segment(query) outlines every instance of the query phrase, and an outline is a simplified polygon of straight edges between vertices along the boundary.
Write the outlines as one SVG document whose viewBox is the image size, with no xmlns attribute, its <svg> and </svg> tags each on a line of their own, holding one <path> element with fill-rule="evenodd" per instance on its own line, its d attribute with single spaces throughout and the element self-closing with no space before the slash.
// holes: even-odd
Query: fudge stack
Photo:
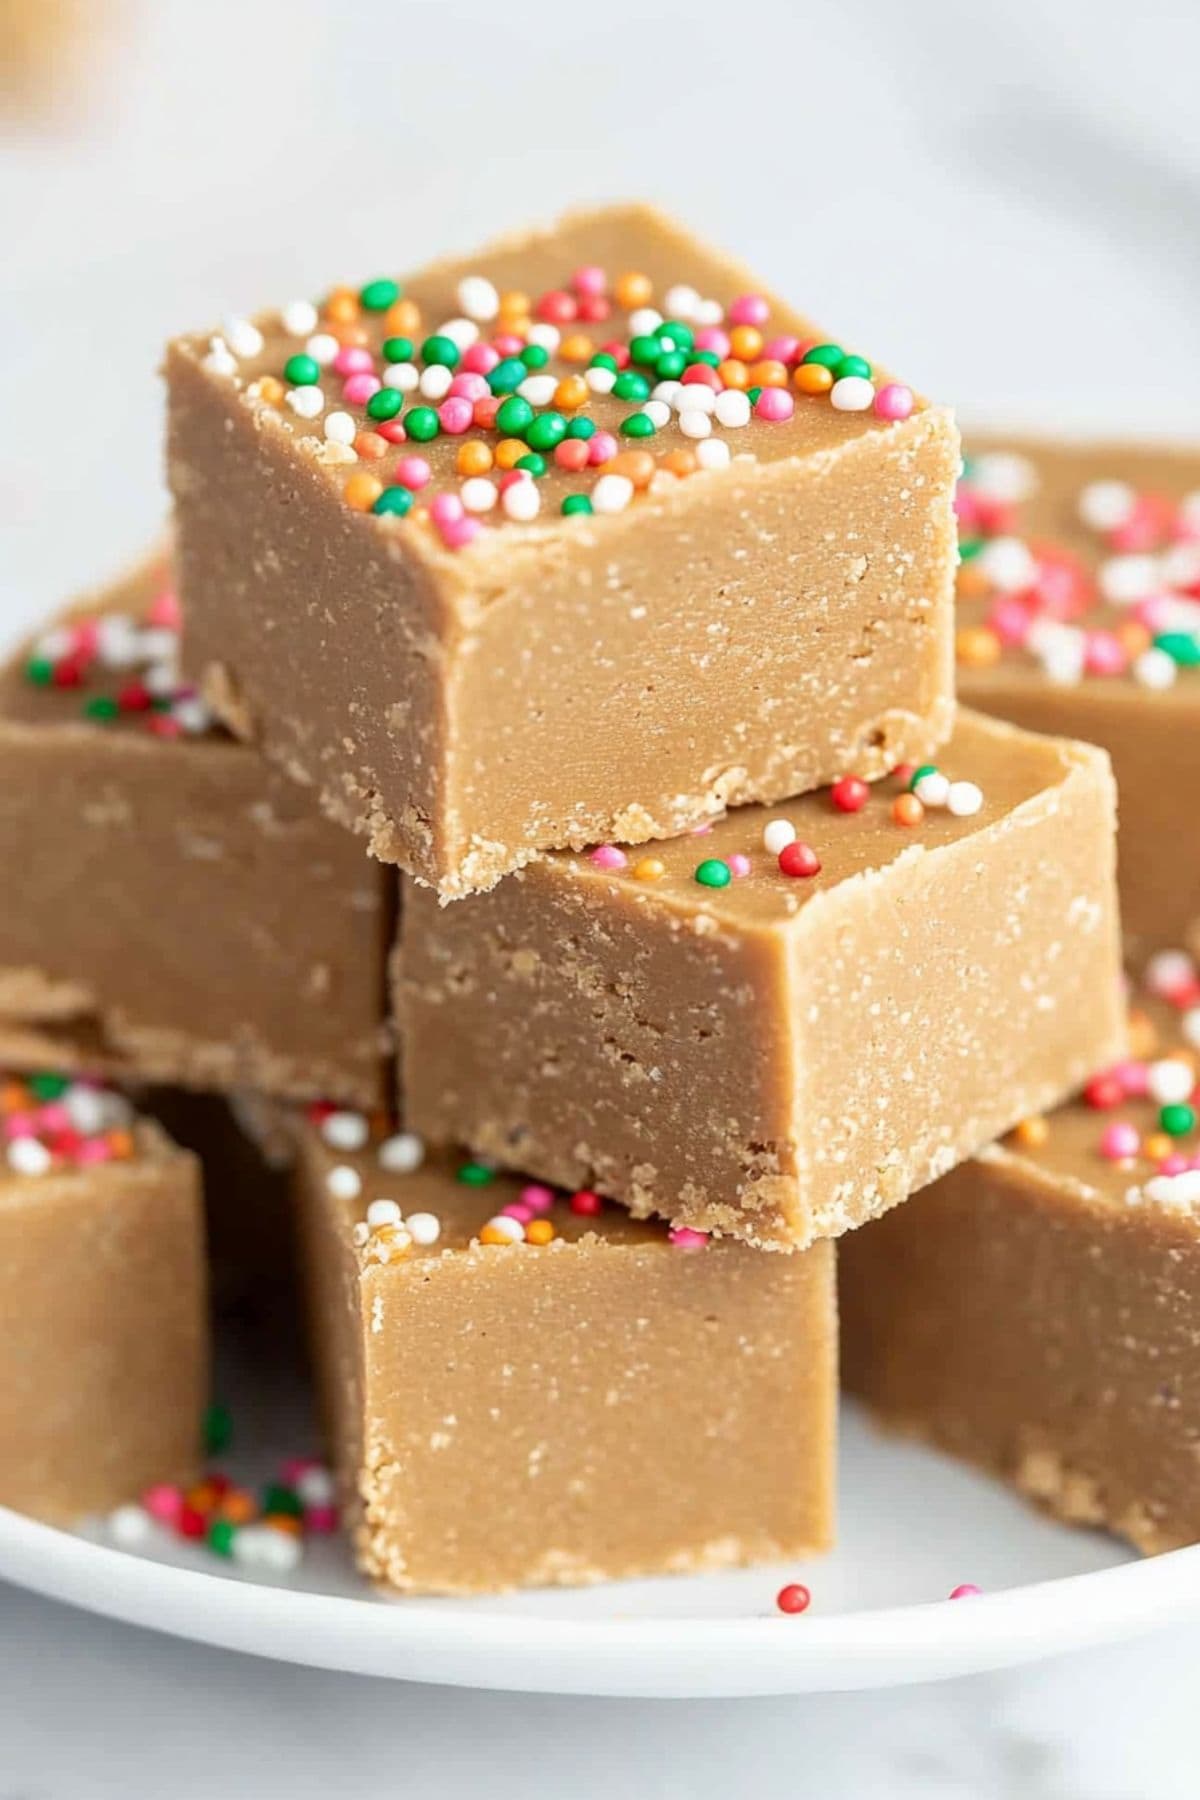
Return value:
<svg viewBox="0 0 1200 1800">
<path fill-rule="evenodd" d="M 349 1526 L 364 1570 L 402 1589 L 464 1592 L 797 1558 L 832 1541 L 837 1364 L 834 1239 L 847 1246 L 847 1365 L 880 1414 L 1004 1470 L 1055 1503 L 1089 1483 L 1089 1514 L 1156 1543 L 1188 1533 L 1149 1489 L 1106 1505 L 1108 1441 L 1088 1431 L 1090 1383 L 1114 1319 L 1078 1274 L 1099 1267 L 1113 1306 L 1131 1260 L 1064 1211 L 1031 1230 L 1027 1155 L 1093 1156 L 1152 1195 L 1121 1227 L 1154 1213 L 1153 1182 L 1174 1182 L 1196 1075 L 1189 1054 L 1128 1056 L 1114 879 L 1114 782 L 1090 715 L 1050 707 L 1036 736 L 997 678 L 1010 653 L 1030 690 L 1048 625 L 1080 634 L 1079 683 L 1103 662 L 1115 628 L 1077 624 L 1095 596 L 1051 556 L 1044 618 L 1029 595 L 1038 561 L 1009 515 L 1031 480 L 1031 454 L 983 456 L 960 494 L 980 618 L 959 619 L 957 650 L 983 714 L 955 708 L 958 435 L 951 418 L 648 208 L 624 205 L 578 216 L 406 279 L 378 278 L 175 341 L 167 357 L 173 543 L 39 632 L 0 679 L 0 733 L 12 765 L 0 817 L 12 875 L 0 900 L 0 1059 L 13 1071 L 0 1234 L 22 1242 L 47 1226 L 48 1177 L 101 1222 L 142 1178 L 175 1173 L 186 1233 L 163 1211 L 106 1265 L 107 1313 L 71 1328 L 119 1361 L 118 1327 L 170 1282 L 185 1392 L 144 1398 L 160 1442 L 71 1490 L 78 1431 L 26 1453 L 41 1384 L 71 1381 L 69 1354 L 42 1368 L 52 1308 L 15 1303 L 0 1352 L 25 1372 L 0 1418 L 13 1502 L 58 1517 L 189 1473 L 178 1421 L 205 1379 L 195 1159 L 129 1113 L 180 1087 L 224 1094 L 249 1132 L 286 1108 L 314 1365 Z M 1157 1163 L 1123 1112 L 1106 1160 L 1051 1111 L 1084 1089 L 1086 1100 L 1177 1109 Z M 1137 707 L 1169 686 L 1151 651 L 1184 668 L 1183 583 L 1117 672 Z M 1086 505 L 1110 533 L 1142 505 L 1132 485 L 1093 478 Z M 1182 1016 L 1195 969 L 1183 952 L 1143 965 Z M 1186 543 L 1183 487 L 1139 556 Z M 1163 1462 L 1184 1457 L 1190 1426 L 1156 1415 Z M 249 1235 L 261 1195 L 242 1179 L 232 1202 Z M 229 1179 L 199 1130 L 210 1203 Z M 1159 920 L 1138 916 L 1138 949 L 1162 948 Z"/>
</svg>

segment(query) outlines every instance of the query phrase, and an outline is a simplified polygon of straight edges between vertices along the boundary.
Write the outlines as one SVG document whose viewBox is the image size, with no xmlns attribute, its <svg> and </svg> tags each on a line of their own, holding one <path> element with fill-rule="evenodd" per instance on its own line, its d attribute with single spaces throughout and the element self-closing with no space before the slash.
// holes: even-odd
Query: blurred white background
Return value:
<svg viewBox="0 0 1200 1800">
<path fill-rule="evenodd" d="M 129 557 L 162 517 L 157 354 L 168 333 L 343 280 L 402 269 L 573 202 L 636 193 L 656 198 L 752 263 L 846 341 L 877 355 L 972 420 L 1200 439 L 1200 4 L 1118 6 L 1110 0 L 820 0 L 750 6 L 442 0 L 76 0 L 0 0 L 0 16 L 35 13 L 62 33 L 50 100 L 8 98 L 0 179 L 3 273 L 0 307 L 0 629 L 5 633 Z M 176 1799 L 293 1800 L 334 1791 L 517 1795 L 781 1795 L 1192 1800 L 1200 1786 L 1190 1678 L 1200 1637 L 1140 1646 L 1022 1675 L 891 1697 L 695 1706 L 481 1699 L 275 1669 L 155 1640 L 0 1591 L 0 1800 Z"/>
</svg>

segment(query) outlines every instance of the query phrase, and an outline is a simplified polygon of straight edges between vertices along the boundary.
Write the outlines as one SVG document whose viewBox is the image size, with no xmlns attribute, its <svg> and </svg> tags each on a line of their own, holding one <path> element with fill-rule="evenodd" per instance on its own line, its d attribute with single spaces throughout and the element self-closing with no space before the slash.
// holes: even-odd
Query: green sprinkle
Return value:
<svg viewBox="0 0 1200 1800">
<path fill-rule="evenodd" d="M 555 411 L 547 411 L 535 418 L 529 426 L 525 434 L 526 441 L 532 449 L 539 451 L 552 451 L 566 437 L 567 421 L 563 415 Z"/>
<path fill-rule="evenodd" d="M 534 419 L 534 409 L 527 400 L 517 394 L 513 394 L 503 401 L 496 414 L 496 425 L 499 431 L 508 436 L 523 436 Z M 411 430 L 411 417 L 409 424 Z"/>
<path fill-rule="evenodd" d="M 656 429 L 653 420 L 644 413 L 639 412 L 628 416 L 621 423 L 619 428 L 621 433 L 626 436 L 636 438 L 648 438 L 654 436 Z"/>
<path fill-rule="evenodd" d="M 527 370 L 537 370 L 545 367 L 549 359 L 549 353 L 543 345 L 531 344 L 524 347 L 520 354 L 520 360 Z"/>
<path fill-rule="evenodd" d="M 564 516 L 592 515 L 594 510 L 591 499 L 585 494 L 573 494 L 565 497 L 561 504 L 561 511 Z"/>
<path fill-rule="evenodd" d="M 381 515 L 405 516 L 410 510 L 413 504 L 413 494 L 409 489 L 401 485 L 386 487 L 373 504 L 371 510 L 374 514 Z"/>
<path fill-rule="evenodd" d="M 612 391 L 615 399 L 642 402 L 650 397 L 650 384 L 645 377 L 635 371 L 626 370 L 618 375 Z"/>
<path fill-rule="evenodd" d="M 655 366 L 656 376 L 661 380 L 676 380 L 680 378 L 688 365 L 688 359 L 684 352 L 677 350 L 663 351 L 657 359 Z"/>
<path fill-rule="evenodd" d="M 83 708 L 83 716 L 94 721 L 111 721 L 119 716 L 120 708 L 116 699 L 108 696 L 96 696 L 86 701 Z"/>
<path fill-rule="evenodd" d="M 676 320 L 666 320 L 659 326 L 657 335 L 664 344 L 673 345 L 677 350 L 690 351 L 694 345 L 694 332 L 686 323 Z"/>
<path fill-rule="evenodd" d="M 1200 635 L 1193 632 L 1167 632 L 1156 635 L 1153 641 L 1155 646 L 1165 651 L 1178 665 L 1192 667 L 1200 665 Z"/>
<path fill-rule="evenodd" d="M 405 422 L 406 433 L 409 438 L 421 442 L 431 441 L 439 435 L 440 426 L 436 410 L 426 406 L 418 406 L 409 413 Z"/>
<path fill-rule="evenodd" d="M 26 664 L 25 673 L 27 679 L 32 683 L 39 686 L 47 686 L 52 683 L 54 672 L 54 664 L 50 659 L 35 657 Z"/>
<path fill-rule="evenodd" d="M 205 1453 L 210 1456 L 220 1454 L 228 1448 L 233 1436 L 232 1416 L 227 1406 L 214 1402 L 204 1412 L 202 1424 L 202 1440 Z"/>
<path fill-rule="evenodd" d="M 492 395 L 512 394 L 527 375 L 526 365 L 518 358 L 506 358 L 497 364 L 487 378 Z"/>
<path fill-rule="evenodd" d="M 753 386 L 747 390 L 747 396 L 752 407 L 756 404 L 763 391 L 762 386 Z"/>
<path fill-rule="evenodd" d="M 659 358 L 663 351 L 663 345 L 657 336 L 645 334 L 633 337 L 628 348 L 633 361 L 643 366 L 656 367 Z"/>
<path fill-rule="evenodd" d="M 960 538 L 958 547 L 961 561 L 966 562 L 974 559 L 983 549 L 985 541 L 981 536 L 973 538 Z"/>
<path fill-rule="evenodd" d="M 58 1099 L 65 1093 L 70 1085 L 70 1078 L 57 1072 L 43 1071 L 30 1076 L 27 1083 L 31 1091 L 39 1100 L 46 1102 Z"/>
<path fill-rule="evenodd" d="M 156 696 L 151 699 L 149 710 L 161 714 L 169 713 L 172 709 L 173 703 L 169 696 Z"/>
<path fill-rule="evenodd" d="M 216 1554 L 227 1557 L 232 1556 L 236 1526 L 229 1520 L 217 1519 L 210 1525 L 206 1534 L 207 1545 Z"/>
<path fill-rule="evenodd" d="M 615 358 L 611 353 L 598 352 L 590 360 L 588 367 L 607 369 L 615 374 L 619 372 L 619 367 Z"/>
<path fill-rule="evenodd" d="M 838 369 L 845 358 L 845 353 L 840 345 L 832 343 L 816 345 L 806 352 L 802 359 L 802 364 L 820 364 L 834 371 Z"/>
<path fill-rule="evenodd" d="M 363 308 L 372 312 L 384 311 L 402 296 L 400 284 L 394 280 L 383 278 L 370 281 L 359 290 L 359 301 Z"/>
<path fill-rule="evenodd" d="M 702 861 L 695 869 L 694 878 L 697 883 L 712 888 L 722 888 L 730 884 L 732 877 L 729 865 L 721 859 L 711 858 Z"/>
<path fill-rule="evenodd" d="M 1173 1103 L 1162 1106 L 1159 1116 L 1160 1129 L 1174 1138 L 1192 1132 L 1196 1124 L 1196 1111 L 1189 1103 Z"/>
<path fill-rule="evenodd" d="M 838 379 L 850 377 L 862 377 L 870 380 L 872 373 L 872 365 L 864 358 L 858 355 L 851 354 L 842 357 L 834 371 Z"/>
<path fill-rule="evenodd" d="M 908 792 L 915 792 L 918 785 L 925 777 L 939 773 L 937 765 L 931 764 L 923 764 L 916 768 L 908 784 Z"/>
<path fill-rule="evenodd" d="M 427 365 L 440 366 L 452 369 L 456 367 L 461 357 L 461 352 L 454 340 L 445 335 L 435 334 L 423 341 L 420 354 Z"/>
<path fill-rule="evenodd" d="M 394 336 L 386 339 L 383 344 L 382 351 L 384 358 L 390 363 L 406 362 L 412 360 L 414 348 L 412 340 L 403 336 Z"/>
<path fill-rule="evenodd" d="M 285 1484 L 276 1482 L 267 1484 L 262 1491 L 261 1511 L 265 1514 L 275 1514 L 301 1518 L 303 1512 L 303 1505 L 295 1490 Z"/>
<path fill-rule="evenodd" d="M 320 368 L 315 359 L 306 354 L 298 353 L 288 358 L 284 367 L 284 375 L 289 382 L 299 386 L 316 384 L 319 380 Z"/>
<path fill-rule="evenodd" d="M 539 454 L 531 453 L 518 459 L 514 466 L 520 470 L 526 471 L 536 478 L 544 477 L 547 467 L 545 458 Z"/>
<path fill-rule="evenodd" d="M 383 387 L 371 396 L 366 405 L 366 412 L 370 418 L 383 421 L 395 418 L 403 407 L 403 394 L 394 388 Z"/>
<path fill-rule="evenodd" d="M 460 1183 L 470 1186 L 480 1187 L 490 1184 L 494 1178 L 494 1170 L 486 1165 L 475 1162 L 461 1164 L 457 1171 L 457 1178 Z"/>
<path fill-rule="evenodd" d="M 588 416 L 583 415 L 573 418 L 568 425 L 566 434 L 568 438 L 586 440 L 590 439 L 595 433 L 597 429 L 595 420 Z"/>
<path fill-rule="evenodd" d="M 687 365 L 703 364 L 709 367 L 715 368 L 719 366 L 721 359 L 715 351 L 699 351 L 692 349 L 687 356 Z"/>
</svg>

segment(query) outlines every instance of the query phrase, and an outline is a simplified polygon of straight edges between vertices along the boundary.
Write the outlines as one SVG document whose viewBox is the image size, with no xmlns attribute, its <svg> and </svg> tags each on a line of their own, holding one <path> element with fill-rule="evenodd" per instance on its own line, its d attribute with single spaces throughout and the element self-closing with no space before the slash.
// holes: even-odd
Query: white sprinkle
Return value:
<svg viewBox="0 0 1200 1800">
<path fill-rule="evenodd" d="M 428 1212 L 418 1212 L 411 1215 L 407 1221 L 407 1228 L 415 1244 L 422 1247 L 429 1247 L 438 1241 L 441 1232 L 440 1221 L 436 1216 Z"/>
<path fill-rule="evenodd" d="M 678 485 L 680 477 L 671 470 L 661 467 L 656 468 L 650 479 L 646 492 L 651 495 L 660 496 Z M 644 613 L 633 612 L 630 616 L 644 616 Z"/>
<path fill-rule="evenodd" d="M 701 305 L 701 296 L 694 288 L 685 284 L 677 284 L 668 289 L 664 296 L 664 305 L 667 317 L 689 323 L 694 321 Z"/>
<path fill-rule="evenodd" d="M 142 684 L 151 695 L 157 698 L 169 697 L 178 683 L 178 671 L 174 662 L 160 661 L 151 664 L 144 669 L 141 678 Z"/>
<path fill-rule="evenodd" d="M 419 382 L 419 391 L 424 397 L 437 401 L 445 398 L 454 379 L 453 371 L 443 365 L 433 364 L 421 371 Z"/>
<path fill-rule="evenodd" d="M 326 1182 L 327 1190 L 333 1198 L 340 1200 L 354 1200 L 361 1194 L 362 1182 L 359 1173 L 352 1165 L 340 1164 L 333 1167 L 328 1173 Z"/>
<path fill-rule="evenodd" d="M 1131 554 L 1111 557 L 1101 564 L 1098 573 L 1098 584 L 1103 596 L 1113 603 L 1120 605 L 1130 604 L 1151 595 L 1160 583 L 1161 578 L 1157 557 L 1143 554 Z"/>
<path fill-rule="evenodd" d="M 390 365 L 384 370 L 380 378 L 383 386 L 405 393 L 416 391 L 420 381 L 420 371 L 413 362 L 399 362 Z"/>
<path fill-rule="evenodd" d="M 365 1146 L 369 1137 L 369 1121 L 363 1113 L 352 1110 L 338 1110 L 328 1114 L 321 1123 L 320 1130 L 323 1141 L 331 1147 L 343 1151 L 355 1151 Z"/>
<path fill-rule="evenodd" d="M 864 376 L 845 376 L 834 382 L 830 392 L 830 401 L 835 409 L 850 412 L 866 411 L 872 406 L 875 396 L 874 384 Z"/>
<path fill-rule="evenodd" d="M 921 777 L 915 784 L 912 791 L 923 805 L 932 808 L 939 808 L 947 805 L 951 784 L 949 778 L 942 771 L 934 769 Z"/>
<path fill-rule="evenodd" d="M 352 1244 L 357 1248 L 365 1248 L 371 1236 L 370 1228 L 364 1220 L 354 1223 L 351 1234 Z"/>
<path fill-rule="evenodd" d="M 1200 1048 L 1200 1006 L 1193 1006 L 1183 1014 L 1180 1023 L 1182 1034 L 1188 1043 L 1196 1048 Z"/>
<path fill-rule="evenodd" d="M 708 414 L 715 414 L 717 396 L 702 381 L 693 383 L 681 383 L 679 392 L 674 403 L 677 411 L 699 411 Z"/>
<path fill-rule="evenodd" d="M 499 497 L 498 490 L 494 482 L 484 477 L 470 477 L 463 482 L 460 491 L 460 498 L 466 511 L 473 513 L 483 513 L 492 509 L 496 504 Z"/>
<path fill-rule="evenodd" d="M 1005 593 L 1019 592 L 1031 586 L 1037 578 L 1038 568 L 1036 560 L 1029 547 L 1022 539 L 1010 536 L 992 538 L 984 547 L 977 559 L 977 566 L 993 588 Z"/>
<path fill-rule="evenodd" d="M 1188 588 L 1200 579 L 1200 543 L 1189 542 L 1174 545 L 1160 555 L 1159 566 L 1162 579 L 1169 587 Z"/>
<path fill-rule="evenodd" d="M 212 711 L 199 695 L 191 695 L 173 702 L 171 715 L 188 735 L 201 735 L 212 729 L 214 722 Z"/>
<path fill-rule="evenodd" d="M 1173 1176 L 1156 1175 L 1146 1182 L 1142 1191 L 1148 1199 L 1164 1204 L 1189 1206 L 1200 1200 L 1200 1170 L 1187 1170 Z"/>
<path fill-rule="evenodd" d="M 107 1109 L 102 1091 L 74 1084 L 61 1099 L 74 1129 L 84 1136 L 94 1136 L 104 1128 L 107 1121 Z"/>
<path fill-rule="evenodd" d="M 366 1223 L 371 1230 L 401 1224 L 403 1220 L 401 1208 L 395 1200 L 384 1198 L 379 1198 L 369 1203 L 366 1214 Z"/>
<path fill-rule="evenodd" d="M 1028 649 L 1038 657 L 1048 680 L 1058 685 L 1076 685 L 1082 678 L 1085 656 L 1085 640 L 1081 630 L 1050 620 L 1039 620 L 1030 631 L 1027 640 Z"/>
<path fill-rule="evenodd" d="M 1078 504 L 1079 515 L 1083 522 L 1096 531 L 1109 531 L 1121 526 L 1128 520 L 1136 503 L 1136 493 L 1128 483 L 1118 480 L 1097 480 L 1086 485 L 1080 493 Z"/>
<path fill-rule="evenodd" d="M 286 403 L 292 411 L 302 418 L 311 419 L 318 417 L 325 408 L 325 396 L 320 386 L 306 384 L 289 389 L 285 397 Z"/>
<path fill-rule="evenodd" d="M 305 345 L 305 352 L 322 367 L 330 366 L 339 353 L 340 347 L 337 339 L 328 333 L 316 333 L 309 338 Z"/>
<path fill-rule="evenodd" d="M 1028 459 L 1015 453 L 997 451 L 985 453 L 973 459 L 970 480 L 972 486 L 994 501 L 1005 503 L 1017 503 L 1030 497 L 1038 488 L 1039 480 L 1036 468 Z"/>
<path fill-rule="evenodd" d="M 528 343 L 543 348 L 552 355 L 558 348 L 562 336 L 559 328 L 548 322 L 537 321 L 530 326 L 526 335 Z"/>
<path fill-rule="evenodd" d="M 331 1471 L 321 1465 L 314 1465 L 297 1476 L 294 1482 L 294 1490 L 306 1507 L 321 1507 L 331 1505 L 336 1497 L 336 1484 Z"/>
<path fill-rule="evenodd" d="M 644 415 L 651 419 L 658 430 L 670 423 L 672 412 L 670 405 L 664 401 L 652 399 L 642 404 L 641 410 Z"/>
<path fill-rule="evenodd" d="M 127 1503 L 118 1507 L 109 1514 L 106 1522 L 109 1536 L 116 1545 L 123 1548 L 132 1548 L 145 1544 L 153 1532 L 153 1522 L 148 1512 L 137 1503 Z"/>
<path fill-rule="evenodd" d="M 628 507 L 633 498 L 634 490 L 632 481 L 619 474 L 610 473 L 599 476 L 591 495 L 594 513 L 608 515 L 620 513 Z"/>
<path fill-rule="evenodd" d="M 702 299 L 696 311 L 695 323 L 701 327 L 718 325 L 724 320 L 725 312 L 722 303 L 714 298 Z"/>
<path fill-rule="evenodd" d="M 1156 646 L 1152 646 L 1139 653 L 1132 666 L 1132 674 L 1139 685 L 1155 691 L 1161 691 L 1171 687 L 1177 679 L 1178 666 L 1168 652 Z"/>
<path fill-rule="evenodd" d="M 710 437 L 709 439 L 699 442 L 696 447 L 695 453 L 699 467 L 706 470 L 717 469 L 727 467 L 731 460 L 731 453 L 728 445 L 722 438 Z"/>
<path fill-rule="evenodd" d="M 538 516 L 541 504 L 540 492 L 535 481 L 527 475 L 523 479 L 508 486 L 501 496 L 502 509 L 507 517 L 517 522 L 529 522 Z"/>
<path fill-rule="evenodd" d="M 695 439 L 706 438 L 711 434 L 712 424 L 707 412 L 693 409 L 680 412 L 679 419 L 679 428 L 685 436 Z"/>
<path fill-rule="evenodd" d="M 751 417 L 751 405 L 747 394 L 737 389 L 727 389 L 715 397 L 714 406 L 714 414 L 719 424 L 727 428 L 739 428 L 747 425 Z"/>
<path fill-rule="evenodd" d="M 487 1226 L 497 1233 L 505 1237 L 511 1242 L 524 1242 L 525 1230 L 523 1223 L 510 1215 L 501 1214 L 494 1216 L 487 1221 Z"/>
<path fill-rule="evenodd" d="M 72 635 L 64 629 L 58 628 L 46 632 L 35 641 L 34 653 L 37 657 L 55 660 L 72 650 L 74 643 Z M 97 626 L 97 649 L 102 661 L 107 661 L 103 642 L 106 629 L 111 628 L 118 630 L 124 640 L 134 632 L 133 620 L 126 614 L 115 614 L 102 617 Z M 110 628 L 110 620 L 114 623 Z"/>
<path fill-rule="evenodd" d="M 584 374 L 585 382 L 591 392 L 602 395 L 606 395 L 612 392 L 617 377 L 615 372 L 604 367 L 588 368 Z"/>
<path fill-rule="evenodd" d="M 342 445 L 351 445 L 357 433 L 357 426 L 352 414 L 338 410 L 327 414 L 324 421 L 324 435 L 327 440 Z"/>
<path fill-rule="evenodd" d="M 683 387 L 682 383 L 674 379 L 666 379 L 656 383 L 651 392 L 651 396 L 653 400 L 665 402 L 670 407 L 677 408 L 678 399 Z"/>
<path fill-rule="evenodd" d="M 451 318 L 439 326 L 437 334 L 448 338 L 461 350 L 467 349 L 477 341 L 480 335 L 479 326 L 471 318 Z"/>
<path fill-rule="evenodd" d="M 250 320 L 243 318 L 233 318 L 226 321 L 223 327 L 223 334 L 228 347 L 237 358 L 254 358 L 262 352 L 264 342 L 262 334 Z"/>
<path fill-rule="evenodd" d="M 652 336 L 663 322 L 663 315 L 652 307 L 637 308 L 630 316 L 628 323 L 629 336 Z"/>
<path fill-rule="evenodd" d="M 1179 503 L 1179 517 L 1185 524 L 1200 526 L 1200 490 L 1195 490 L 1184 496 Z"/>
<path fill-rule="evenodd" d="M 946 798 L 946 809 L 955 817 L 968 817 L 977 814 L 983 805 L 983 792 L 976 784 L 969 781 L 956 781 L 950 783 Z"/>
<path fill-rule="evenodd" d="M 1190 1098 L 1195 1083 L 1193 1073 L 1189 1064 L 1179 1059 L 1165 1058 L 1152 1062 L 1147 1071 L 1147 1084 L 1149 1093 L 1160 1106 L 1183 1103 Z"/>
<path fill-rule="evenodd" d="M 97 653 L 104 666 L 111 669 L 123 669 L 132 667 L 143 660 L 139 630 L 129 615 L 113 614 L 101 618 L 97 625 Z"/>
<path fill-rule="evenodd" d="M 15 1173 L 30 1176 L 42 1176 L 51 1168 L 52 1158 L 50 1151 L 36 1137 L 19 1137 L 11 1140 L 7 1150 L 8 1165 Z"/>
<path fill-rule="evenodd" d="M 547 407 L 553 399 L 557 384 L 556 376 L 537 373 L 528 376 L 518 385 L 516 392 L 534 407 Z"/>
<path fill-rule="evenodd" d="M 1184 951 L 1167 949 L 1156 953 L 1148 960 L 1145 971 L 1145 982 L 1150 991 L 1162 997 L 1169 997 L 1173 991 L 1192 982 L 1196 975 L 1196 965 L 1191 955 Z"/>
<path fill-rule="evenodd" d="M 224 376 L 231 376 L 237 373 L 237 363 L 221 336 L 214 336 L 210 341 L 208 352 L 202 362 L 202 366 L 207 372 Z"/>
<path fill-rule="evenodd" d="M 482 275 L 465 276 L 459 283 L 456 292 L 457 302 L 461 310 L 468 318 L 484 322 L 494 319 L 499 311 L 499 295 L 494 285 Z"/>
<path fill-rule="evenodd" d="M 763 845 L 768 853 L 776 856 L 797 838 L 795 826 L 785 818 L 778 818 L 769 821 L 763 829 L 762 836 Z"/>
<path fill-rule="evenodd" d="M 281 309 L 280 317 L 283 328 L 288 334 L 297 337 L 306 337 L 314 331 L 318 322 L 317 308 L 306 300 L 293 300 Z"/>
<path fill-rule="evenodd" d="M 421 1166 L 425 1153 L 424 1141 L 413 1132 L 399 1132 L 385 1139 L 379 1146 L 376 1154 L 380 1166 L 391 1173 L 411 1173 Z"/>
<path fill-rule="evenodd" d="M 260 1568 L 280 1573 L 292 1572 L 298 1565 L 302 1555 L 301 1540 L 291 1534 L 266 1525 L 246 1525 L 235 1530 L 231 1543 L 232 1558 L 247 1567 Z"/>
</svg>

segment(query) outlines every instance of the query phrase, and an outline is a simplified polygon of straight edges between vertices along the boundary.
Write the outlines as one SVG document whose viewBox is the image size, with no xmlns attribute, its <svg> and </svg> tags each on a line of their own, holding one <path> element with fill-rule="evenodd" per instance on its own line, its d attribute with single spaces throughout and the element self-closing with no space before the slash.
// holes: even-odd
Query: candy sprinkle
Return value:
<svg viewBox="0 0 1200 1800">
<path fill-rule="evenodd" d="M 800 1615 L 807 1611 L 811 1604 L 811 1591 L 802 1583 L 788 1583 L 777 1592 L 775 1603 L 778 1611 L 786 1615 Z"/>
</svg>

